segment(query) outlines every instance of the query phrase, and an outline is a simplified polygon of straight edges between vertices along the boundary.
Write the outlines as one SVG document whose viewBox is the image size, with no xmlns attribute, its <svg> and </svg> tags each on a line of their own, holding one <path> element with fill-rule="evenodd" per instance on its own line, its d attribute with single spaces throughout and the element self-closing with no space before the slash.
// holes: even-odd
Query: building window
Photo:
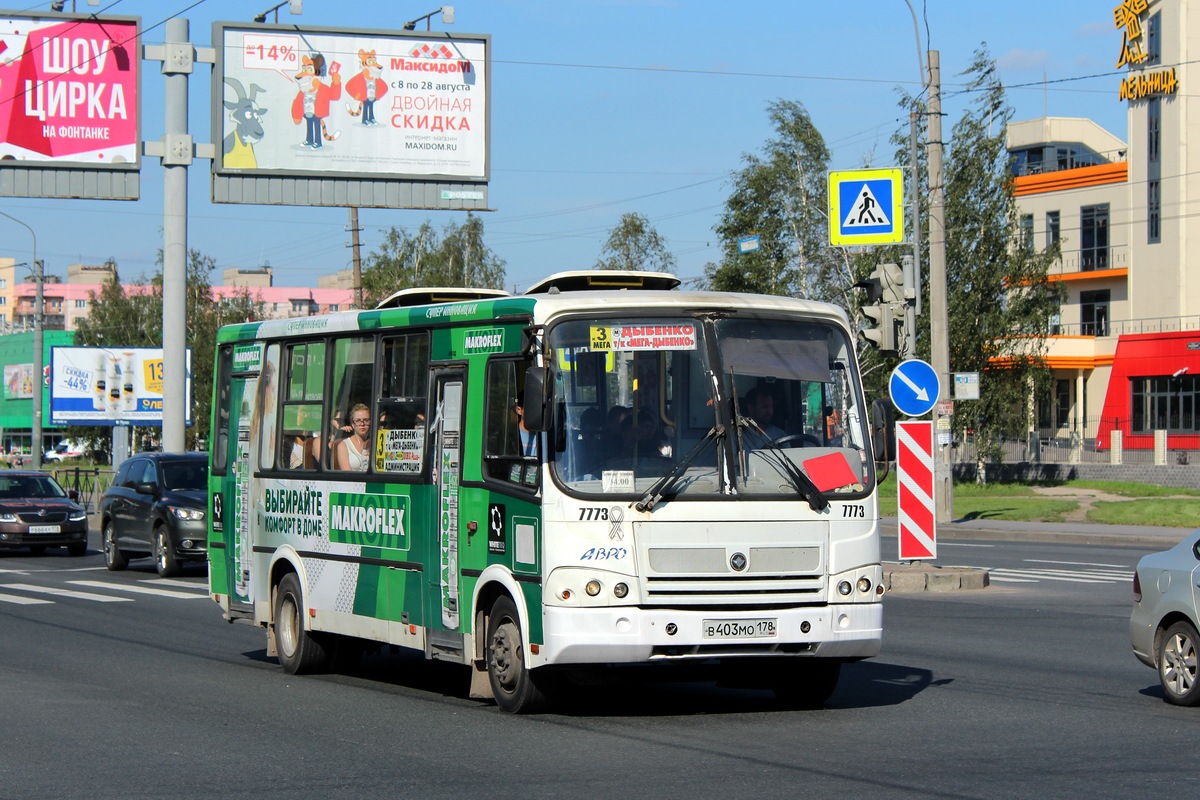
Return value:
<svg viewBox="0 0 1200 800">
<path fill-rule="evenodd" d="M 1047 249 L 1052 248 L 1060 243 L 1061 233 L 1060 212 L 1056 210 L 1054 211 L 1048 211 L 1046 215 L 1047 239 Z"/>
<path fill-rule="evenodd" d="M 7 287 L 7 279 L 5 278 L 0 278 L 0 289 L 8 288 Z"/>
<path fill-rule="evenodd" d="M 330 304 L 328 308 L 329 312 L 337 312 L 341 309 L 339 309 L 339 304 Z"/>
<path fill-rule="evenodd" d="M 1100 336 L 1109 336 L 1109 312 L 1110 290 L 1097 290 L 1080 292 L 1081 322 L 1081 331 L 1083 335 Z"/>
<path fill-rule="evenodd" d="M 1061 379 L 1055 381 L 1055 427 L 1067 427 L 1070 417 L 1071 404 L 1070 403 L 1070 392 L 1071 380 Z"/>
<path fill-rule="evenodd" d="M 1150 97 L 1147 102 L 1147 158 L 1149 163 L 1158 163 L 1161 158 L 1161 97 Z"/>
<path fill-rule="evenodd" d="M 1081 271 L 1088 271 L 1108 269 L 1109 263 L 1109 203 L 1081 207 Z"/>
<path fill-rule="evenodd" d="M 1147 19 L 1145 27 L 1146 51 L 1147 58 L 1142 66 L 1148 66 L 1160 64 L 1161 58 L 1161 12 L 1156 12 Z"/>
<path fill-rule="evenodd" d="M 0 296 L 0 306 L 8 304 L 7 303 L 7 297 L 3 296 Z"/>
<path fill-rule="evenodd" d="M 1020 246 L 1023 252 L 1029 253 L 1033 251 L 1033 214 L 1021 214 L 1019 221 L 1019 228 L 1020 234 L 1019 238 Z"/>
<path fill-rule="evenodd" d="M 1161 192 L 1160 181 L 1156 179 L 1147 181 L 1147 243 L 1159 243 L 1161 239 Z"/>
<path fill-rule="evenodd" d="M 1200 383 L 1195 376 L 1185 374 L 1177 378 L 1169 376 L 1139 377 L 1131 379 L 1132 400 L 1131 405 L 1132 412 L 1131 431 L 1141 433 L 1148 433 L 1158 429 L 1179 432 L 1197 432 L 1197 396 L 1200 391 Z"/>
<path fill-rule="evenodd" d="M 87 300 L 75 300 L 75 309 L 85 309 L 87 306 Z"/>
</svg>

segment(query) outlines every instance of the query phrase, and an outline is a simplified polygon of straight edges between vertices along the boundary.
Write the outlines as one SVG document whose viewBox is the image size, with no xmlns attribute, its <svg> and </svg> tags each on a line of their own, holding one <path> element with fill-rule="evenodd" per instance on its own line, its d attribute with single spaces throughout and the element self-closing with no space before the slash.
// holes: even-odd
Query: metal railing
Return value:
<svg viewBox="0 0 1200 800">
<path fill-rule="evenodd" d="M 1025 438 L 1007 437 L 997 442 L 998 458 L 985 460 L 1007 463 L 1156 464 L 1156 435 L 1154 431 L 1132 431 L 1128 420 L 1109 419 L 1073 428 L 1042 428 L 1031 431 Z M 1200 464 L 1200 433 L 1167 431 L 1164 464 Z M 953 453 L 955 463 L 977 463 L 981 449 L 974 436 L 969 434 L 954 441 Z M 1114 463 L 1113 431 L 1122 431 L 1118 457 Z"/>
<path fill-rule="evenodd" d="M 66 489 L 78 492 L 78 501 L 89 514 L 98 510 L 100 499 L 111 483 L 115 472 L 112 468 L 74 466 L 55 468 L 52 473 L 55 479 Z"/>
</svg>

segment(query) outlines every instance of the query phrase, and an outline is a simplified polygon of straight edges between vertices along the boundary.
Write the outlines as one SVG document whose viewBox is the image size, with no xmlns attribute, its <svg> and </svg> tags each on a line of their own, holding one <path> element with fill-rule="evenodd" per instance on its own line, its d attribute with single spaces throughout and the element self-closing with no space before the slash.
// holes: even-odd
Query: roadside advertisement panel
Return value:
<svg viewBox="0 0 1200 800">
<path fill-rule="evenodd" d="M 0 16 L 0 91 L 8 101 L 0 104 L 0 159 L 29 162 L 125 169 L 138 167 L 139 118 L 139 21 L 135 18 L 52 18 Z"/>
<path fill-rule="evenodd" d="M 393 32 L 303 29 L 293 26 L 215 24 L 213 38 L 218 60 L 214 73 L 214 139 L 218 144 L 214 170 L 227 174 L 273 173 L 457 179 L 485 181 L 488 176 L 488 36 L 457 36 L 441 32 Z"/>
<path fill-rule="evenodd" d="M 160 426 L 163 418 L 163 386 L 164 364 L 162 348 L 52 347 L 51 352 L 51 420 L 52 424 Z M 187 349 L 186 423 L 191 425 L 191 350 Z"/>
</svg>

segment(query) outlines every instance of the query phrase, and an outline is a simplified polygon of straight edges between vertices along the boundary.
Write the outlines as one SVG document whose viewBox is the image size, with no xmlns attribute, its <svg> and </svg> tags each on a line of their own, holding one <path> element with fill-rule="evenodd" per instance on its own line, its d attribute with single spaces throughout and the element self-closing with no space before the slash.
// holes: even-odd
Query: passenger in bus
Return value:
<svg viewBox="0 0 1200 800">
<path fill-rule="evenodd" d="M 371 422 L 370 409 L 363 402 L 353 405 L 350 415 L 351 434 L 337 443 L 335 453 L 335 469 L 347 471 L 363 472 L 367 471 L 370 454 L 369 446 Z"/>
<path fill-rule="evenodd" d="M 670 457 L 672 453 L 672 447 L 663 429 L 660 416 L 656 408 L 644 406 L 637 410 L 635 425 L 633 427 L 633 448 L 636 455 L 642 458 Z"/>
<path fill-rule="evenodd" d="M 518 423 L 520 455 L 528 457 L 533 457 L 537 455 L 537 434 L 526 429 L 524 417 L 524 395 L 521 391 L 516 397 L 514 408 Z"/>
<path fill-rule="evenodd" d="M 284 446 L 290 451 L 286 454 L 289 469 L 311 469 L 315 468 L 317 460 L 314 454 L 314 447 L 319 446 L 319 439 L 315 434 L 310 437 L 303 432 L 298 432 L 291 436 L 289 444 Z"/>
<path fill-rule="evenodd" d="M 615 405 L 609 409 L 606 416 L 603 441 L 604 461 L 627 458 L 632 457 L 634 437 L 632 409 L 621 405 Z"/>
<path fill-rule="evenodd" d="M 787 435 L 785 431 L 772 423 L 774 415 L 774 397 L 767 391 L 759 387 L 754 387 L 747 393 L 743 407 L 746 413 L 763 432 L 759 435 L 768 442 L 777 440 Z"/>
</svg>

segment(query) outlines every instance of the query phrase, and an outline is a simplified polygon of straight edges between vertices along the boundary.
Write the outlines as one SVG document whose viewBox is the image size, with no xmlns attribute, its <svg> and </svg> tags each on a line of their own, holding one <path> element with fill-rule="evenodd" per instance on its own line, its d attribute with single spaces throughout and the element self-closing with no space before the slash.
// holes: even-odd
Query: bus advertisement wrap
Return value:
<svg viewBox="0 0 1200 800">
<path fill-rule="evenodd" d="M 165 367 L 162 348 L 52 347 L 51 352 L 50 389 L 51 423 L 60 425 L 67 424 L 108 426 L 125 424 L 160 427 L 163 415 L 163 379 Z M 191 348 L 186 351 L 186 423 L 191 424 Z"/>
</svg>

